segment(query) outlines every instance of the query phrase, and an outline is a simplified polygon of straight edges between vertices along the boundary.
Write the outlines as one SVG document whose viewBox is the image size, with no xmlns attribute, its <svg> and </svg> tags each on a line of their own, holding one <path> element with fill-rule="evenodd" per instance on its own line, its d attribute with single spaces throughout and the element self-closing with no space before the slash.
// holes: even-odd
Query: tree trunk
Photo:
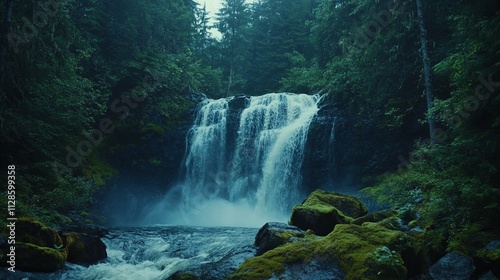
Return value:
<svg viewBox="0 0 500 280">
<path fill-rule="evenodd" d="M 434 100 L 432 92 L 431 75 L 431 68 L 429 55 L 427 45 L 427 32 L 425 28 L 423 7 L 422 0 L 416 0 L 418 17 L 418 22 L 420 33 L 420 37 L 421 49 L 423 64 L 423 71 L 426 97 L 427 107 L 428 112 L 433 108 L 433 104 Z M 434 144 L 435 140 L 435 125 L 434 120 L 432 116 L 428 115 L 429 131 L 430 134 L 431 144 Z"/>
<path fill-rule="evenodd" d="M 12 20 L 12 16 L 13 4 L 14 0 L 5 0 L 5 12 L 3 28 L 1 31 L 1 35 L 0 37 L 1 41 L 0 50 L 0 79 L 2 79 L 5 66 L 7 62 L 8 56 L 8 35 L 10 31 L 10 28 Z"/>
<path fill-rule="evenodd" d="M 230 94 L 230 92 L 232 85 L 234 73 L 234 69 L 233 64 L 231 61 L 230 70 L 228 82 L 228 86 L 226 92 L 226 96 L 227 98 Z"/>
</svg>

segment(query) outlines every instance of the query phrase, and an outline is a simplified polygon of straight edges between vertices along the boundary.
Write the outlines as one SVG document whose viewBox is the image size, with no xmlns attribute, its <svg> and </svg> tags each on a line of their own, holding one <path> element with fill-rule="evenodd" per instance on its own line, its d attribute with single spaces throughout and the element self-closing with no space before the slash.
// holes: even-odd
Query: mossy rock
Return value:
<svg viewBox="0 0 500 280">
<path fill-rule="evenodd" d="M 63 242 L 61 237 L 57 231 L 44 225 L 42 223 L 30 218 L 20 218 L 16 223 L 16 242 L 30 243 L 38 246 L 43 247 L 56 248 L 63 245 Z"/>
<path fill-rule="evenodd" d="M 259 229 L 255 239 L 255 244 L 258 248 L 256 254 L 257 255 L 261 255 L 266 252 L 275 248 L 298 238 L 302 238 L 306 235 L 305 231 L 299 229 L 299 228 L 282 223 L 272 222 L 274 223 L 267 223 Z"/>
<path fill-rule="evenodd" d="M 304 230 L 310 229 L 318 235 L 324 236 L 331 232 L 336 224 L 349 223 L 355 218 L 357 218 L 367 214 L 367 208 L 359 199 L 353 196 L 320 190 L 316 190 L 310 194 L 308 198 L 300 205 L 294 206 L 292 214 L 290 224 L 294 225 Z"/>
<path fill-rule="evenodd" d="M 368 214 L 355 219 L 351 222 L 354 224 L 361 225 L 366 222 L 379 222 L 387 218 L 392 217 L 396 217 L 399 213 L 395 210 L 388 210 L 384 211 L 379 211 Z"/>
<path fill-rule="evenodd" d="M 23 271 L 38 272 L 51 272 L 56 271 L 64 266 L 65 258 L 63 253 L 57 249 L 53 248 L 45 247 L 27 243 L 20 242 L 16 242 L 16 268 Z"/>
<path fill-rule="evenodd" d="M 74 263 L 87 264 L 91 263 L 95 263 L 106 258 L 107 258 L 106 245 L 102 242 L 100 238 L 96 236 L 72 232 L 72 233 L 63 233 L 64 246 L 67 251 L 67 261 Z"/>
<path fill-rule="evenodd" d="M 338 224 L 332 232 L 323 238 L 312 238 L 307 236 L 300 241 L 286 244 L 269 251 L 262 255 L 247 260 L 240 267 L 229 279 L 268 279 L 279 276 L 284 273 L 288 265 L 302 264 L 306 266 L 313 261 L 329 262 L 333 265 L 339 264 L 347 280 L 371 280 L 375 279 L 392 280 L 406 279 L 407 273 L 401 254 L 404 251 L 409 251 L 407 247 L 411 246 L 410 237 L 402 232 L 388 229 L 375 223 L 365 223 L 361 226 L 353 224 Z"/>
</svg>

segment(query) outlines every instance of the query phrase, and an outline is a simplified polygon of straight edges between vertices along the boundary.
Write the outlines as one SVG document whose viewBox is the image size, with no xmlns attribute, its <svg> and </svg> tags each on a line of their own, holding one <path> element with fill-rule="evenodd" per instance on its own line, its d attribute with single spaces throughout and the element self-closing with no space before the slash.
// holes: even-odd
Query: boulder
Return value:
<svg viewBox="0 0 500 280">
<path fill-rule="evenodd" d="M 367 279 L 402 280 L 407 278 L 407 270 L 404 265 L 405 261 L 401 252 L 409 250 L 413 243 L 410 237 L 402 232 L 388 229 L 375 223 L 366 222 L 362 226 L 351 224 L 338 224 L 332 232 L 323 238 L 314 238 L 308 235 L 298 241 L 285 244 L 256 257 L 246 260 L 243 264 L 229 279 L 332 279 L 361 280 Z M 295 272 L 299 273 L 296 277 L 286 278 Z M 409 256 L 406 261 L 414 260 L 413 256 Z M 308 271 L 315 277 L 309 277 Z M 303 278 L 297 277 L 304 274 Z"/>
<path fill-rule="evenodd" d="M 64 266 L 65 258 L 64 253 L 59 250 L 55 248 L 44 247 L 33 244 L 20 242 L 16 242 L 16 269 L 33 272 L 53 272 L 63 267 Z"/>
<path fill-rule="evenodd" d="M 63 267 L 65 260 L 76 263 L 94 263 L 107 257 L 105 244 L 97 236 L 78 233 L 63 233 L 50 228 L 35 220 L 28 218 L 21 218 L 16 221 L 16 269 L 33 272 L 53 272 Z M 7 263 L 7 254 L 10 248 L 5 239 L 0 239 L 0 266 L 5 266 Z M 103 232 L 99 229 L 98 232 Z"/>
<path fill-rule="evenodd" d="M 283 223 L 271 222 L 273 223 L 266 223 L 258 232 L 255 239 L 255 244 L 258 248 L 256 254 L 257 256 L 284 244 L 290 242 L 295 238 L 303 238 L 306 232 L 294 226 Z"/>
<path fill-rule="evenodd" d="M 460 253 L 456 252 L 450 252 L 439 260 L 433 265 L 431 266 L 429 271 L 432 279 L 437 280 L 447 279 L 460 280 L 469 280 L 471 276 L 475 269 L 473 262 L 470 258 Z"/>
<path fill-rule="evenodd" d="M 316 190 L 300 205 L 294 206 L 292 214 L 290 224 L 294 225 L 304 230 L 311 229 L 315 234 L 323 236 L 331 232 L 336 224 L 348 223 L 354 219 L 367 214 L 367 209 L 359 199 L 353 196 L 320 190 Z"/>
<path fill-rule="evenodd" d="M 42 247 L 55 248 L 60 247 L 64 244 L 57 230 L 47 227 L 43 224 L 33 219 L 27 218 L 21 218 L 16 221 L 16 242 L 20 242 L 33 244 Z"/>
<path fill-rule="evenodd" d="M 63 233 L 63 237 L 64 245 L 67 251 L 67 261 L 74 263 L 84 264 L 95 263 L 106 258 L 107 258 L 106 246 L 99 237 L 92 235 L 77 233 L 71 232 L 73 233 Z"/>
</svg>

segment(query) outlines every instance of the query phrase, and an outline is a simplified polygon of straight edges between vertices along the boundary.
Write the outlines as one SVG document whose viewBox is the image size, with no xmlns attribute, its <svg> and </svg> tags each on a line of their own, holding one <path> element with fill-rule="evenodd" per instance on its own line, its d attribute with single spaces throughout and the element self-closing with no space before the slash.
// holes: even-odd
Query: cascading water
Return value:
<svg viewBox="0 0 500 280">
<path fill-rule="evenodd" d="M 303 195 L 301 191 L 301 170 L 307 133 L 312 117 L 316 114 L 318 97 L 304 94 L 273 93 L 256 97 L 250 97 L 247 106 L 240 111 L 235 135 L 230 134 L 230 126 L 231 110 L 229 104 L 232 99 L 205 100 L 198 107 L 195 123 L 188 134 L 186 155 L 184 161 L 185 176 L 183 182 L 171 191 L 161 203 L 160 207 L 154 207 L 146 219 L 156 223 L 172 223 L 206 225 L 233 225 L 260 226 L 265 222 L 271 220 L 286 221 L 290 215 L 292 206 L 299 203 Z"/>
</svg>

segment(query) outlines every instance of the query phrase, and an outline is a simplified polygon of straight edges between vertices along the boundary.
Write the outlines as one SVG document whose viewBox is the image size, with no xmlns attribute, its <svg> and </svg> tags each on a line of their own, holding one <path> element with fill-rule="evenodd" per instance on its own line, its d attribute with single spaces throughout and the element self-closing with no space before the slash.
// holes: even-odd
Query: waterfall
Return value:
<svg viewBox="0 0 500 280">
<path fill-rule="evenodd" d="M 318 97 L 304 94 L 272 93 L 263 96 L 249 97 L 247 104 L 236 113 L 230 107 L 231 98 L 204 101 L 198 106 L 195 122 L 187 136 L 187 149 L 183 163 L 184 177 L 181 183 L 168 196 L 170 205 L 177 204 L 178 215 L 183 218 L 175 223 L 213 225 L 247 225 L 252 220 L 256 220 L 254 225 L 261 226 L 266 220 L 275 220 L 288 221 L 292 206 L 301 202 L 304 197 L 301 188 L 302 178 L 301 169 L 308 129 L 312 119 L 318 110 L 317 103 Z M 172 207 L 166 207 L 161 211 L 172 212 Z"/>
</svg>

